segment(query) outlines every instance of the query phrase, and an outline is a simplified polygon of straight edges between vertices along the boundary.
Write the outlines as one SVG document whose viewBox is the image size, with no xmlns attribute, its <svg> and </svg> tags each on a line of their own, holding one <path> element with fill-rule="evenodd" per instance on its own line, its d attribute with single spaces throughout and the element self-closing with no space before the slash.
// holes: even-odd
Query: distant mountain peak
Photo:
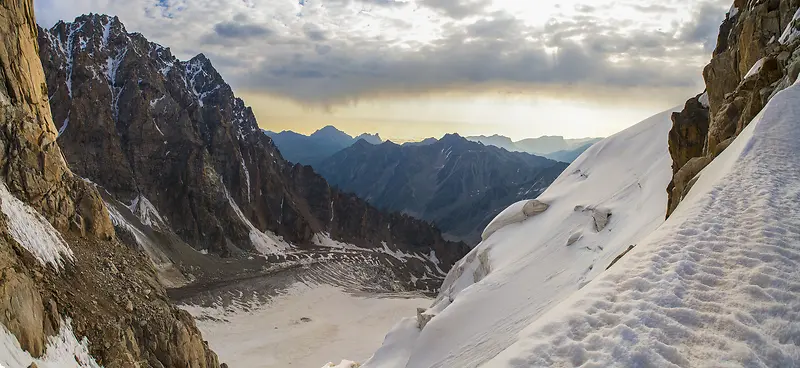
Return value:
<svg viewBox="0 0 800 368">
<path fill-rule="evenodd" d="M 384 141 L 380 136 L 378 133 L 372 134 L 367 133 L 363 133 L 355 138 L 357 140 L 363 139 L 369 143 L 374 144 L 380 144 L 384 142 Z"/>
<path fill-rule="evenodd" d="M 332 139 L 343 139 L 352 140 L 353 137 L 342 131 L 332 125 L 328 125 L 319 129 L 310 135 L 310 137 L 322 137 Z"/>
<path fill-rule="evenodd" d="M 449 143 L 465 141 L 467 140 L 457 133 L 448 133 L 443 136 L 439 141 L 445 143 Z"/>
</svg>

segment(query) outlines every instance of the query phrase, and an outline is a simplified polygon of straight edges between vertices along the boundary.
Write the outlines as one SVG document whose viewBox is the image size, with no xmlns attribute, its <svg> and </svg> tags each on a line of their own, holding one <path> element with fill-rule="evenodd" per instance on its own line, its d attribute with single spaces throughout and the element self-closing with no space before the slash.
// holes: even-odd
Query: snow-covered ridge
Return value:
<svg viewBox="0 0 800 368">
<path fill-rule="evenodd" d="M 73 257 L 73 253 L 56 229 L 39 213 L 10 193 L 4 182 L 0 182 L 0 207 L 6 218 L 9 233 L 19 244 L 38 259 L 44 265 L 50 264 L 58 271 L 64 266 L 64 258 L 71 261 Z"/>
<path fill-rule="evenodd" d="M 662 223 L 666 212 L 666 188 L 671 176 L 671 161 L 667 148 L 667 134 L 671 127 L 670 114 L 674 109 L 659 114 L 596 144 L 575 161 L 536 201 L 523 201 L 511 206 L 487 226 L 483 241 L 451 270 L 434 305 L 421 315 L 431 318 L 420 332 L 417 318 L 401 322 L 388 336 L 384 346 L 364 367 L 478 367 L 516 342 L 520 331 L 556 304 L 581 288 L 606 269 L 615 258 Z"/>
<path fill-rule="evenodd" d="M 800 117 L 800 87 L 793 86 L 777 94 L 725 151 L 701 172 L 699 179 L 666 223 L 647 237 L 615 267 L 537 320 L 521 333 L 516 343 L 495 357 L 487 366 L 554 366 L 566 364 L 593 364 L 597 366 L 665 366 L 794 367 L 800 358 L 800 244 L 800 210 L 797 206 L 800 195 L 800 133 L 796 125 Z"/>
</svg>

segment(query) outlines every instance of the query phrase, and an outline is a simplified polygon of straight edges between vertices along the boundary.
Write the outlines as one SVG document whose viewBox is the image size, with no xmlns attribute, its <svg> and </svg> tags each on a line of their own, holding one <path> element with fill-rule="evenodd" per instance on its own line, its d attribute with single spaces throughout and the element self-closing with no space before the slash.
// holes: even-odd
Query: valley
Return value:
<svg viewBox="0 0 800 368">
<path fill-rule="evenodd" d="M 496 1 L 455 5 L 417 0 L 366 5 L 347 2 L 238 3 L 96 2 L 89 4 L 0 0 L 0 227 L 0 367 L 381 368 L 624 367 L 792 367 L 800 364 L 800 214 L 793 204 L 800 200 L 800 129 L 800 3 L 796 0 L 737 0 L 729 4 L 563 5 L 542 1 L 534 10 Z M 459 131 L 396 144 L 384 132 L 425 138 L 448 127 Z M 638 123 L 608 122 L 607 116 L 626 117 L 659 105 Z M 269 123 L 287 127 L 286 119 L 313 134 L 269 130 Z"/>
</svg>

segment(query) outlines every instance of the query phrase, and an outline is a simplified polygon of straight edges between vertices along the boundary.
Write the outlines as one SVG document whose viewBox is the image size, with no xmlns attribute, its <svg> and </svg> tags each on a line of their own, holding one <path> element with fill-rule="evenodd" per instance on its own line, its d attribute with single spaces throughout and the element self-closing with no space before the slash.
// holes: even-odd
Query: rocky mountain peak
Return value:
<svg viewBox="0 0 800 368">
<path fill-rule="evenodd" d="M 445 144 L 450 144 L 463 143 L 468 141 L 465 139 L 457 133 L 449 133 L 444 135 L 440 140 L 439 138 L 439 142 Z"/>
<path fill-rule="evenodd" d="M 384 141 L 380 136 L 378 133 L 372 134 L 367 133 L 363 133 L 355 138 L 355 140 L 364 140 L 372 144 L 380 144 L 384 142 Z"/>
<path fill-rule="evenodd" d="M 269 136 L 262 134 L 252 110 L 239 100 L 206 55 L 200 54 L 186 61 L 176 59 L 167 48 L 149 41 L 141 35 L 127 33 L 109 17 L 92 15 L 39 33 L 40 56 L 46 72 L 52 112 L 60 132 L 58 140 L 70 165 L 77 174 L 95 183 L 110 195 L 107 201 L 123 212 L 130 211 L 144 225 L 160 218 L 160 230 L 197 249 L 228 257 L 247 257 L 249 253 L 280 252 L 291 244 L 300 247 L 316 246 L 321 236 L 367 248 L 381 247 L 428 252 L 435 248 L 446 269 L 465 252 L 465 245 L 443 241 L 438 230 L 424 222 L 380 211 L 331 187 L 311 169 L 285 161 Z M 345 134 L 330 126 L 317 134 Z M 145 202 L 147 211 L 132 211 L 140 208 Z M 108 38 L 103 30 L 109 24 Z"/>
</svg>

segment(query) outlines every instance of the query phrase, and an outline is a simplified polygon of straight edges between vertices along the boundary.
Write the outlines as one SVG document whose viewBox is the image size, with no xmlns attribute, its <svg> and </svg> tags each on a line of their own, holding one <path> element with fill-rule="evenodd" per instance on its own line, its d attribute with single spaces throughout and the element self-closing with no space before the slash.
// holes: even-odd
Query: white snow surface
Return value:
<svg viewBox="0 0 800 368">
<path fill-rule="evenodd" d="M 519 340 L 521 331 L 548 310 L 590 281 L 604 270 L 618 254 L 639 241 L 663 222 L 666 210 L 666 188 L 671 178 L 671 161 L 667 148 L 667 134 L 671 127 L 670 114 L 678 108 L 657 115 L 594 145 L 568 167 L 560 177 L 537 199 L 550 207 L 533 217 L 515 216 L 513 212 L 521 212 L 527 200 L 513 205 L 498 216 L 512 218 L 516 221 L 492 221 L 505 223 L 477 246 L 451 270 L 434 305 L 425 313 L 435 316 L 421 332 L 408 320 L 401 321 L 390 334 L 383 347 L 363 367 L 474 367 L 483 364 Z M 608 224 L 598 232 L 595 225 L 595 215 L 611 212 Z"/>
<path fill-rule="evenodd" d="M 347 250 L 363 250 L 365 249 L 351 244 L 342 242 L 332 239 L 328 233 L 317 233 L 312 237 L 312 241 L 315 245 L 325 247 Z"/>
<path fill-rule="evenodd" d="M 221 361 L 233 367 L 283 368 L 287 367 L 312 368 L 327 366 L 327 362 L 339 362 L 345 357 L 357 361 L 364 361 L 379 347 L 381 339 L 393 323 L 409 311 L 429 304 L 431 299 L 355 296 L 333 286 L 298 283 L 283 294 L 275 297 L 266 306 L 248 305 L 233 313 L 223 308 L 205 308 L 184 305 L 180 306 L 198 318 L 197 325 L 213 350 L 219 355 Z"/>
<path fill-rule="evenodd" d="M 330 362 L 324 366 L 322 367 L 325 368 L 356 368 L 361 367 L 359 363 L 348 360 L 342 360 L 341 362 L 337 364 Z"/>
<path fill-rule="evenodd" d="M 222 186 L 226 197 L 231 207 L 240 219 L 249 229 L 249 237 L 254 247 L 263 254 L 274 254 L 284 252 L 292 247 L 290 244 L 283 240 L 283 238 L 269 231 L 263 232 L 256 228 L 244 214 L 231 196 L 224 184 Z"/>
<path fill-rule="evenodd" d="M 69 116 L 67 116 L 64 121 L 63 121 L 61 126 L 58 130 L 58 134 L 57 137 L 61 137 L 68 126 L 69 122 Z"/>
<path fill-rule="evenodd" d="M 155 206 L 143 195 L 139 194 L 128 207 L 131 212 L 138 217 L 143 224 L 151 227 L 157 229 L 166 227 L 163 219 L 158 212 Z"/>
<path fill-rule="evenodd" d="M 702 105 L 703 107 L 708 108 L 710 107 L 709 100 L 708 92 L 704 92 L 698 99 L 698 100 Z"/>
<path fill-rule="evenodd" d="M 732 4 L 728 12 L 728 16 L 731 18 L 735 17 L 739 13 L 739 9 L 738 9 L 735 4 L 736 3 Z"/>
<path fill-rule="evenodd" d="M 50 264 L 57 270 L 62 269 L 64 262 L 63 258 L 72 259 L 73 253 L 56 229 L 41 215 L 35 210 L 11 194 L 4 183 L 0 181 L 0 207 L 7 220 L 8 231 L 15 241 L 32 254 L 44 265 Z"/>
<path fill-rule="evenodd" d="M 795 13 L 792 19 L 786 27 L 779 40 L 780 43 L 785 45 L 790 44 L 800 35 L 800 24 L 798 24 L 798 20 L 800 20 L 800 7 Z"/>
<path fill-rule="evenodd" d="M 755 75 L 760 72 L 761 68 L 762 69 L 765 58 L 761 58 L 755 63 L 743 78 L 743 80 L 746 79 L 751 76 Z"/>
<path fill-rule="evenodd" d="M 651 234 L 608 272 L 536 321 L 520 334 L 517 342 L 485 365 L 490 367 L 579 365 L 590 366 L 728 367 L 797 367 L 800 359 L 800 210 L 797 205 L 800 201 L 800 131 L 796 126 L 800 118 L 800 87 L 793 86 L 777 94 L 730 146 L 700 174 L 698 181 L 667 222 Z"/>
<path fill-rule="evenodd" d="M 696 183 L 669 219 L 642 238 L 627 242 L 637 246 L 610 269 L 565 299 L 539 295 L 549 287 L 559 288 L 549 279 L 540 283 L 535 268 L 549 265 L 523 256 L 516 262 L 526 267 L 496 267 L 485 278 L 453 297 L 448 289 L 441 294 L 446 298 L 428 313 L 439 313 L 410 344 L 414 345 L 408 360 L 397 363 L 380 359 L 380 349 L 365 367 L 544 367 L 567 366 L 596 367 L 796 367 L 800 361 L 800 210 L 800 132 L 796 125 L 800 118 L 800 86 L 795 85 L 777 94 L 731 145 L 700 174 Z M 558 240 L 548 247 L 560 246 L 559 229 L 543 232 L 524 231 L 532 239 L 526 243 L 515 242 L 518 253 L 530 252 L 542 237 Z M 573 271 L 583 257 L 560 261 L 545 253 L 538 258 L 552 261 L 553 279 Z M 645 231 L 637 222 L 615 218 L 622 208 L 616 207 L 609 226 L 612 232 Z M 510 239 L 512 233 L 545 219 L 545 214 L 492 236 Z M 637 204 L 636 217 L 652 211 L 650 200 Z M 619 135 L 646 130 L 647 121 Z M 491 266 L 495 266 L 500 252 L 490 251 Z M 541 308 L 541 313 L 531 318 L 530 305 Z M 591 151 L 576 162 L 600 156 Z M 561 191 L 563 175 L 551 188 Z M 551 200 L 550 188 L 540 200 Z M 586 233 L 572 248 L 588 239 Z M 623 155 L 634 162 L 638 155 Z M 653 183 L 641 183 L 645 191 Z M 499 339 L 505 346 L 495 350 Z M 637 145 L 635 136 L 627 144 Z M 559 206 L 554 198 L 551 210 Z M 616 243 L 609 238 L 606 246 Z"/>
<path fill-rule="evenodd" d="M 88 347 L 88 341 L 85 337 L 79 341 L 74 334 L 71 325 L 71 320 L 62 320 L 59 335 L 48 337 L 45 353 L 41 358 L 35 359 L 26 351 L 22 349 L 16 337 L 0 324 L 0 366 L 9 368 L 28 367 L 34 362 L 39 368 L 101 368 L 90 355 Z"/>
</svg>

